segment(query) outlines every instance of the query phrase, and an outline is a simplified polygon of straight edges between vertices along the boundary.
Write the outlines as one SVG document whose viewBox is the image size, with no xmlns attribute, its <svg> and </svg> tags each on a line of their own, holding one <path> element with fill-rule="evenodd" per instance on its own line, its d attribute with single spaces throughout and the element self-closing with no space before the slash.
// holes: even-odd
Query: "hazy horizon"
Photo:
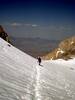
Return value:
<svg viewBox="0 0 75 100">
<path fill-rule="evenodd" d="M 75 33 L 75 0 L 44 0 L 18 0 L 0 0 L 0 23 L 4 28 L 7 33 L 11 36 L 20 37 L 33 37 L 33 38 L 37 37 L 41 38 L 50 39 L 60 40 L 74 35 Z"/>
</svg>

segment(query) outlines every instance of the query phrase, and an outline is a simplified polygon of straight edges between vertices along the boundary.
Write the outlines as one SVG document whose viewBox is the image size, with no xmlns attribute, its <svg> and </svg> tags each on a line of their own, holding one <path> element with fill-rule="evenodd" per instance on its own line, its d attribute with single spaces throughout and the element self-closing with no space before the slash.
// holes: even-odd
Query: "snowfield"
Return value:
<svg viewBox="0 0 75 100">
<path fill-rule="evenodd" d="M 43 61 L 42 62 L 41 66 L 38 65 L 37 59 L 34 58 L 24 53 L 13 46 L 11 45 L 9 46 L 7 42 L 0 38 L 0 100 L 75 100 L 75 58 L 71 59 L 67 61 L 61 59 L 57 60 L 53 60 Z"/>
</svg>

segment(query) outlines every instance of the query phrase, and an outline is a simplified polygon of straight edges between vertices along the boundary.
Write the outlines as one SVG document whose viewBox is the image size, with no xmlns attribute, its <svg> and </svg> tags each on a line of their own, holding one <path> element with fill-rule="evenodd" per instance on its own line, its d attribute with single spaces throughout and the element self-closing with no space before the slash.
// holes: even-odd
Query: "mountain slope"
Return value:
<svg viewBox="0 0 75 100">
<path fill-rule="evenodd" d="M 36 60 L 30 56 L 22 52 L 16 48 L 14 48 L 11 44 L 11 47 L 8 46 L 8 43 L 1 39 L 0 40 L 0 100 L 18 100 L 18 99 L 20 100 L 24 97 L 22 96 L 27 96 L 27 98 L 31 98 L 32 98 L 34 94 L 33 90 L 34 86 L 33 87 L 34 83 L 34 77 L 35 79 L 34 75 L 35 71 L 33 70 L 36 70 L 32 67 L 35 67 Z M 29 99 L 25 99 L 27 100 Z"/>
<path fill-rule="evenodd" d="M 37 63 L 37 60 L 30 56 L 22 52 L 16 48 L 11 45 L 9 46 L 7 42 L 6 42 L 0 38 L 0 100 L 75 100 L 75 58 L 71 59 L 67 61 L 61 59 L 57 60 L 50 60 L 42 61 L 42 63 L 40 67 Z"/>
<path fill-rule="evenodd" d="M 51 52 L 47 54 L 47 55 L 42 58 L 46 59 L 57 59 L 61 58 L 67 60 L 74 56 L 75 58 L 75 36 L 68 38 L 60 42 L 57 48 Z"/>
<path fill-rule="evenodd" d="M 41 99 L 42 98 L 41 100 L 47 100 L 45 99 L 50 100 L 74 100 L 75 98 L 75 82 L 74 84 L 75 80 L 75 76 L 74 78 L 75 72 L 75 68 L 73 67 L 75 67 L 75 63 L 74 64 L 72 63 L 71 63 L 72 65 L 69 66 L 67 65 L 68 63 L 62 60 L 57 60 L 59 61 L 55 60 L 57 61 L 50 61 L 50 62 L 48 61 L 44 62 L 44 69 L 40 69 L 40 86 L 41 90 L 40 88 L 40 94 L 42 95 Z M 73 60 L 75 61 L 75 59 Z"/>
</svg>

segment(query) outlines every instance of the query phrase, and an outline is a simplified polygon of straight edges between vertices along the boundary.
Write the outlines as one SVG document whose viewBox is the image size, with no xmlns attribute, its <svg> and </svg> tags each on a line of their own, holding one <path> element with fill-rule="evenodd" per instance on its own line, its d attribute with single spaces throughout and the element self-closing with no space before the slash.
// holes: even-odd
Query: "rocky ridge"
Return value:
<svg viewBox="0 0 75 100">
<path fill-rule="evenodd" d="M 72 37 L 67 39 L 66 39 L 60 42 L 57 48 L 56 48 L 51 52 L 44 56 L 43 59 L 50 60 L 61 59 L 65 59 L 66 60 L 70 59 L 75 56 L 75 36 Z"/>
</svg>

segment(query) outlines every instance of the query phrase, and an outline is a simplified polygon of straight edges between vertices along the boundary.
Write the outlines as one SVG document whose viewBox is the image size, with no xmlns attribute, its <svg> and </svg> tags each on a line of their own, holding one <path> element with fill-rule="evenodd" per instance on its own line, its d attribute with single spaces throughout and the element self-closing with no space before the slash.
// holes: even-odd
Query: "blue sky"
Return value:
<svg viewBox="0 0 75 100">
<path fill-rule="evenodd" d="M 10 35 L 22 37 L 38 37 L 52 39 L 62 39 L 66 37 L 73 36 L 75 32 L 75 0 L 0 0 L 0 22 L 4 27 L 5 29 L 9 34 Z"/>
</svg>

